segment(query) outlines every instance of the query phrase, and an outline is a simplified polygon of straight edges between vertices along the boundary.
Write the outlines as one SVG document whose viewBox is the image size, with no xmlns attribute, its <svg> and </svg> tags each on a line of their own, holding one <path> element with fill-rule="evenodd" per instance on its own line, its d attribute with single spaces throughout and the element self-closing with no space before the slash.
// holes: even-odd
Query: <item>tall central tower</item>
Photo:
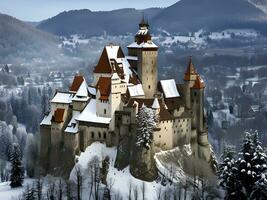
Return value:
<svg viewBox="0 0 267 200">
<path fill-rule="evenodd" d="M 149 26 L 148 22 L 145 21 L 143 17 L 139 25 L 139 29 L 135 36 L 135 42 L 128 46 L 128 55 L 137 57 L 137 60 L 135 67 L 137 71 L 139 80 L 142 82 L 143 89 L 145 93 L 146 98 L 151 98 L 156 94 L 157 88 L 158 77 L 157 64 L 158 50 L 158 46 L 153 43 L 151 37 L 149 30 Z"/>
</svg>

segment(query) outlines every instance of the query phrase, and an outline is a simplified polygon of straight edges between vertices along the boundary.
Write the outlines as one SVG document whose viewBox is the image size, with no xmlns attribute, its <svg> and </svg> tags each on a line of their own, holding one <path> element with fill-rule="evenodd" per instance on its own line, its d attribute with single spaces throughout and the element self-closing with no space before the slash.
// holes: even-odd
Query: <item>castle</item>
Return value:
<svg viewBox="0 0 267 200">
<path fill-rule="evenodd" d="M 59 165 L 73 167 L 75 155 L 84 150 L 92 143 L 96 141 L 105 143 L 109 146 L 118 146 L 122 137 L 127 137 L 135 133 L 136 116 L 139 108 L 144 105 L 155 110 L 159 116 L 159 123 L 157 128 L 154 133 L 154 145 L 160 149 L 165 150 L 169 150 L 181 145 L 187 144 L 191 144 L 193 155 L 208 162 L 211 160 L 211 152 L 210 145 L 208 141 L 208 134 L 204 109 L 204 94 L 205 84 L 195 69 L 190 56 L 186 71 L 184 75 L 184 84 L 177 84 L 174 79 L 164 80 L 158 81 L 158 71 L 157 67 L 158 47 L 152 40 L 149 29 L 149 24 L 143 19 L 139 25 L 139 29 L 135 36 L 135 41 L 128 46 L 128 55 L 126 56 L 120 46 L 111 44 L 104 47 L 103 51 L 93 73 L 94 79 L 92 84 L 88 85 L 84 77 L 80 75 L 75 76 L 68 92 L 61 92 L 57 91 L 51 101 L 50 112 L 46 114 L 40 125 L 41 135 L 40 161 L 43 168 L 46 172 L 56 169 Z"/>
</svg>

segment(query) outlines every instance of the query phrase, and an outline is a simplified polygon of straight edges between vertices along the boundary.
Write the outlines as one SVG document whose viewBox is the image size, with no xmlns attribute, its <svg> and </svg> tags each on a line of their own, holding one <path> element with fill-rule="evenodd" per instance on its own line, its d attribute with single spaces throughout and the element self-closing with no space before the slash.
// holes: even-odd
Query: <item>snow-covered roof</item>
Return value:
<svg viewBox="0 0 267 200">
<path fill-rule="evenodd" d="M 145 42 L 144 44 L 144 42 L 140 44 L 137 44 L 137 42 L 135 42 L 127 46 L 129 48 L 158 48 L 158 46 L 151 41 L 147 42 Z"/>
<path fill-rule="evenodd" d="M 76 94 L 76 96 L 81 97 L 87 97 L 88 95 L 87 84 L 85 80 L 84 80 L 80 86 Z"/>
<path fill-rule="evenodd" d="M 128 90 L 131 97 L 142 96 L 146 95 L 145 94 L 141 84 L 136 85 L 128 86 Z"/>
<path fill-rule="evenodd" d="M 108 55 L 109 60 L 110 59 L 116 59 L 118 54 L 118 51 L 120 47 L 116 45 L 109 45 L 105 47 Z"/>
<path fill-rule="evenodd" d="M 155 98 L 153 102 L 152 107 L 154 109 L 159 109 L 160 107 L 159 103 L 158 98 Z"/>
<path fill-rule="evenodd" d="M 114 80 L 120 79 L 117 73 L 115 73 L 117 72 L 113 73 L 111 79 Z"/>
<path fill-rule="evenodd" d="M 111 120 L 111 118 L 109 118 L 101 117 L 97 116 L 96 111 L 96 101 L 95 99 L 91 99 L 90 101 L 80 115 L 77 119 L 79 121 L 87 122 L 98 123 L 105 124 L 109 124 Z"/>
<path fill-rule="evenodd" d="M 51 103 L 61 103 L 68 104 L 72 102 L 72 100 L 73 94 L 69 93 L 59 92 L 58 91 L 51 101 Z"/>
<path fill-rule="evenodd" d="M 80 113 L 79 111 L 73 111 L 72 113 L 72 117 L 66 129 L 65 128 L 65 132 L 70 133 L 77 133 L 78 131 L 78 127 L 76 119 L 79 117 Z"/>
<path fill-rule="evenodd" d="M 124 57 L 128 60 L 133 60 L 137 61 L 138 59 L 138 57 L 136 56 L 126 56 Z"/>
<path fill-rule="evenodd" d="M 90 94 L 95 96 L 96 94 L 96 88 L 92 86 L 88 86 L 88 90 Z"/>
<path fill-rule="evenodd" d="M 80 97 L 76 95 L 72 98 L 72 101 L 77 101 L 84 102 L 88 101 L 89 97 Z"/>
<path fill-rule="evenodd" d="M 174 79 L 169 79 L 171 80 L 162 80 L 160 81 L 162 88 L 163 91 L 166 98 L 180 97 L 180 95 L 177 89 L 176 84 Z"/>
<path fill-rule="evenodd" d="M 148 29 L 142 29 L 138 30 L 139 31 L 135 34 L 140 35 L 146 35 L 148 33 Z"/>
<path fill-rule="evenodd" d="M 41 125 L 51 125 L 51 121 L 53 114 L 51 110 L 47 116 L 46 114 L 40 124 Z"/>
<path fill-rule="evenodd" d="M 127 59 L 128 58 L 120 58 L 116 59 L 116 61 L 119 65 L 120 67 L 120 63 L 122 65 L 123 69 L 125 75 L 131 75 L 132 73 L 131 69 L 129 68 L 131 67 Z"/>
</svg>

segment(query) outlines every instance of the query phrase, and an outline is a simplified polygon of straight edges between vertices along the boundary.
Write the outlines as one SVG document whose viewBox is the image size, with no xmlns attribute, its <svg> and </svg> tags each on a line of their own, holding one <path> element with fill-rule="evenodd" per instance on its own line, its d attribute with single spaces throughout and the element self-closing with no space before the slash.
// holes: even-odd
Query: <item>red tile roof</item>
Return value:
<svg viewBox="0 0 267 200">
<path fill-rule="evenodd" d="M 110 61 L 110 59 L 114 59 L 115 58 L 110 58 L 107 51 L 107 47 L 111 47 L 109 46 L 105 46 L 103 50 L 101 56 L 97 65 L 94 70 L 94 73 L 112 73 L 112 67 Z M 117 53 L 116 58 L 123 58 L 124 56 L 123 52 L 121 48 L 122 47 L 119 47 Z"/>
<path fill-rule="evenodd" d="M 105 47 L 102 52 L 101 56 L 97 65 L 94 70 L 94 73 L 112 73 L 112 68 L 111 68 L 108 56 L 106 49 Z"/>
<path fill-rule="evenodd" d="M 76 75 L 74 78 L 74 79 L 70 88 L 70 91 L 77 92 L 79 88 L 84 80 L 84 77 L 80 75 Z"/>
<path fill-rule="evenodd" d="M 193 89 L 201 89 L 205 88 L 205 84 L 202 78 L 201 78 L 198 74 L 194 84 Z"/>
<path fill-rule="evenodd" d="M 58 108 L 55 112 L 53 116 L 53 121 L 57 123 L 59 123 L 63 122 L 63 118 L 65 110 L 66 109 L 60 109 Z"/>
<path fill-rule="evenodd" d="M 110 96 L 111 88 L 111 78 L 109 77 L 100 77 L 96 86 L 96 87 L 100 92 L 100 96 L 101 94 L 100 99 L 103 100 L 108 100 L 109 94 Z"/>
</svg>

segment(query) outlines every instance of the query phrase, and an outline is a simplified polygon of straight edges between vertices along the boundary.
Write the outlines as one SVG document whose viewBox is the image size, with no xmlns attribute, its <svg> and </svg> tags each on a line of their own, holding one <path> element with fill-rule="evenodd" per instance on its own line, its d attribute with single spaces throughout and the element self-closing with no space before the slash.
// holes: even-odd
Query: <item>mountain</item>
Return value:
<svg viewBox="0 0 267 200">
<path fill-rule="evenodd" d="M 0 12 L 0 63 L 11 62 L 13 63 L 17 60 L 22 59 L 23 61 L 34 58 L 47 57 L 53 55 L 58 52 L 58 42 L 53 35 L 39 30 L 30 25 L 27 24 L 19 20 L 8 15 L 2 14 Z"/>
<path fill-rule="evenodd" d="M 247 0 L 258 8 L 262 10 L 263 12 L 267 14 L 267 0 Z"/>
<path fill-rule="evenodd" d="M 113 35 L 124 34 L 128 32 L 132 33 L 136 33 L 136 26 L 139 22 L 143 13 L 145 13 L 146 18 L 148 18 L 154 32 L 162 28 L 170 32 L 187 32 L 196 31 L 200 29 L 204 29 L 212 31 L 234 28 L 252 28 L 267 33 L 267 22 L 265 13 L 247 0 L 182 0 L 169 7 L 165 8 L 154 8 L 143 10 L 127 9 L 123 9 L 111 11 L 99 12 L 93 12 L 89 10 L 77 10 L 61 13 L 58 15 L 42 22 L 37 26 L 39 29 L 58 35 L 64 35 L 81 34 L 91 36 L 102 35 L 106 30 L 107 34 Z"/>
<path fill-rule="evenodd" d="M 122 9 L 110 11 L 105 11 L 93 12 L 89 10 L 85 9 L 81 10 L 75 10 L 61 13 L 56 16 L 44 21 L 37 26 L 39 29 L 58 35 L 70 35 L 78 33 L 83 35 L 90 36 L 103 35 L 104 31 L 108 34 L 115 35 L 124 34 L 128 32 L 135 32 L 137 27 L 132 25 L 139 23 L 143 12 L 150 19 L 159 13 L 163 9 L 157 8 L 151 8 L 146 10 L 126 9 Z"/>
<path fill-rule="evenodd" d="M 173 32 L 196 31 L 200 29 L 205 29 L 210 31 L 214 31 L 232 28 L 247 28 L 267 31 L 267 21 L 266 14 L 264 13 L 246 0 L 182 0 L 165 9 L 153 19 L 156 26 L 167 30 L 168 31 Z M 264 23 L 265 27 L 261 27 Z"/>
</svg>

